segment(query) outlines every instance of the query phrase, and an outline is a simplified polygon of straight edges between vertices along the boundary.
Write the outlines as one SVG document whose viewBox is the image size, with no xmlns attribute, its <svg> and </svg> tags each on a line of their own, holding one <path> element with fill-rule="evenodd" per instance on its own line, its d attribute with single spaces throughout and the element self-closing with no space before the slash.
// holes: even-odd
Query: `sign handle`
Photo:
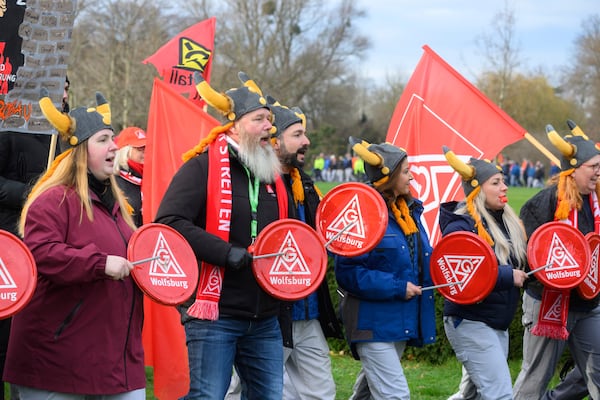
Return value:
<svg viewBox="0 0 600 400">
<path fill-rule="evenodd" d="M 271 253 L 260 255 L 254 256 L 251 258 L 255 259 L 259 259 L 273 257 L 281 256 L 286 254 L 286 252 L 280 252 L 278 253 Z"/>
<path fill-rule="evenodd" d="M 358 222 L 355 220 L 347 225 L 332 237 L 325 245 L 325 247 L 327 247 L 347 230 Z"/>
<path fill-rule="evenodd" d="M 457 282 L 452 282 L 444 284 L 429 286 L 421 288 L 421 291 L 429 290 L 434 289 L 451 286 L 457 285 L 461 285 L 466 281 L 461 281 Z"/>
<path fill-rule="evenodd" d="M 554 263 L 550 263 L 537 268 L 526 273 L 527 276 L 531 276 L 533 274 L 537 272 L 545 269 L 552 266 L 553 264 Z"/>
<path fill-rule="evenodd" d="M 165 264 L 168 263 L 169 256 L 155 256 L 154 257 L 150 257 L 148 258 L 142 259 L 132 262 L 132 265 L 136 266 L 140 264 L 141 264 L 155 260 L 162 259 L 161 262 L 161 263 Z"/>
</svg>

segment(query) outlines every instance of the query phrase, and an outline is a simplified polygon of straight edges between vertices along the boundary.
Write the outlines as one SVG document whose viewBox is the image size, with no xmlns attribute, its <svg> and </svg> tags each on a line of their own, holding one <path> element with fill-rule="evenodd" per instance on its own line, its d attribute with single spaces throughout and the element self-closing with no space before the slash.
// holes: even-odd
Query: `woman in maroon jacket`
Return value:
<svg viewBox="0 0 600 400">
<path fill-rule="evenodd" d="M 22 400 L 43 398 L 74 399 L 92 398 L 145 400 L 145 375 L 141 334 L 143 317 L 142 294 L 129 275 L 133 266 L 126 258 L 128 241 L 135 228 L 123 195 L 112 176 L 116 147 L 110 120 L 110 109 L 105 99 L 98 92 L 96 108 L 77 108 L 68 115 L 59 113 L 43 90 L 40 105 L 46 117 L 58 130 L 66 149 L 34 187 L 24 207 L 20 223 L 20 233 L 34 256 L 38 273 L 37 285 L 33 297 L 24 309 L 14 316 L 3 379 L 17 386 Z"/>
</svg>

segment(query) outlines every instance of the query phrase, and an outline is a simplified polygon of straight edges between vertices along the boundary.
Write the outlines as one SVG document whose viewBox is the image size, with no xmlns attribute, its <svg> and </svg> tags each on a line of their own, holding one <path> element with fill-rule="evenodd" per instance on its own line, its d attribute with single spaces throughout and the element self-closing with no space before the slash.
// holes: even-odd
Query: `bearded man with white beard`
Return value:
<svg viewBox="0 0 600 400">
<path fill-rule="evenodd" d="M 217 92 L 196 72 L 196 88 L 205 102 L 222 113 L 228 122 L 215 128 L 196 146 L 183 155 L 185 162 L 173 178 L 160 205 L 155 221 L 173 227 L 184 236 L 194 250 L 200 269 L 200 279 L 195 297 L 178 307 L 186 335 L 190 376 L 190 389 L 185 399 L 223 399 L 226 393 L 234 364 L 239 373 L 244 399 L 281 399 L 283 384 L 283 358 L 281 333 L 277 318 L 281 302 L 263 290 L 256 280 L 251 267 L 252 257 L 247 249 L 265 226 L 274 221 L 288 216 L 288 199 L 286 189 L 280 177 L 280 163 L 269 141 L 273 115 L 259 87 L 243 73 L 238 74 L 244 86 L 221 93 Z"/>
</svg>

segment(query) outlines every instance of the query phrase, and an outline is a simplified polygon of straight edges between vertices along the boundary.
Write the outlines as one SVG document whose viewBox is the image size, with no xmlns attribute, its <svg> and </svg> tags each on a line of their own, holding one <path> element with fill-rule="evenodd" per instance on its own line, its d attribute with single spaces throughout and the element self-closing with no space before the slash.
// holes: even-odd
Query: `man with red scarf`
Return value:
<svg viewBox="0 0 600 400">
<path fill-rule="evenodd" d="M 280 163 L 270 143 L 272 114 L 259 87 L 243 73 L 238 74 L 245 86 L 219 93 L 212 89 L 199 73 L 195 73 L 196 88 L 206 103 L 221 112 L 228 122 L 216 127 L 196 146 L 183 155 L 185 162 L 172 179 L 157 212 L 156 221 L 173 227 L 184 236 L 193 249 L 200 267 L 200 275 L 196 296 L 179 307 L 186 336 L 190 376 L 190 389 L 185 399 L 223 399 L 226 393 L 234 364 L 242 382 L 242 396 L 246 399 L 281 400 L 283 384 L 283 359 L 282 338 L 278 320 L 280 301 L 263 290 L 259 285 L 252 271 L 252 256 L 248 250 L 260 231 L 270 223 L 288 215 L 288 199 L 285 187 L 279 176 Z"/>
<path fill-rule="evenodd" d="M 514 385 L 514 400 L 560 398 L 545 391 L 567 344 L 577 367 L 574 373 L 581 373 L 581 387 L 586 385 L 591 399 L 600 399 L 600 317 L 599 295 L 589 300 L 582 297 L 576 289 L 559 292 L 543 285 L 532 275 L 523 296 L 523 319 L 524 330 L 522 367 Z M 574 122 L 569 120 L 567 124 L 573 133 L 562 138 L 549 124 L 546 129 L 551 142 L 562 154 L 560 173 L 551 178 L 549 186 L 539 192 L 524 204 L 520 213 L 528 238 L 539 226 L 552 221 L 562 221 L 576 228 L 584 235 L 591 232 L 600 233 L 600 208 L 597 203 L 600 192 L 600 147 L 588 138 Z M 561 311 L 560 322 L 555 318 L 550 318 L 542 311 L 562 300 L 557 309 Z M 564 388 L 571 394 L 578 390 L 574 386 Z"/>
</svg>

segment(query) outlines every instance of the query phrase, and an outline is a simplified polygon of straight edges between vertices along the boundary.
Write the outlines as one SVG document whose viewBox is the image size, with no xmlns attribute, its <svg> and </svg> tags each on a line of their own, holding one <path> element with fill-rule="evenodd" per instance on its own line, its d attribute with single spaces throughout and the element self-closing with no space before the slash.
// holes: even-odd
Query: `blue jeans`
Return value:
<svg viewBox="0 0 600 400">
<path fill-rule="evenodd" d="M 224 398 L 230 383 L 232 368 L 235 363 L 242 385 L 242 397 L 248 400 L 262 399 L 267 400 L 281 400 L 283 389 L 283 346 L 280 328 L 276 316 L 264 319 L 254 320 L 224 318 L 214 321 L 193 319 L 184 324 L 187 345 L 190 376 L 190 391 L 183 399 L 206 399 L 215 400 Z"/>
</svg>

